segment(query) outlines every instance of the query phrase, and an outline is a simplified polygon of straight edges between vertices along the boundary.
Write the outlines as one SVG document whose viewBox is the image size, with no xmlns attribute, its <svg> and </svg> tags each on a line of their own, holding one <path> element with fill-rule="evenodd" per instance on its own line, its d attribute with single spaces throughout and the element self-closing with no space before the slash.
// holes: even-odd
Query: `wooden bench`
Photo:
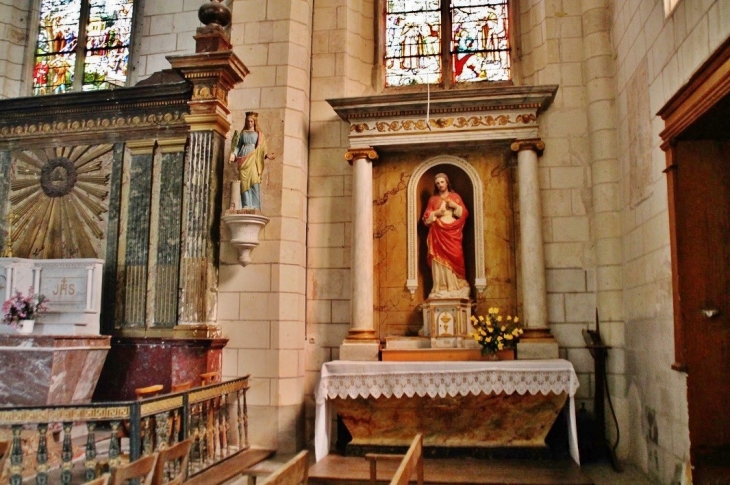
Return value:
<svg viewBox="0 0 730 485">
<path fill-rule="evenodd" d="M 155 452 L 155 454 L 145 456 L 137 460 L 122 466 L 113 470 L 110 481 L 110 485 L 123 485 L 130 479 L 140 478 L 140 485 L 151 485 L 158 456 Z"/>
<path fill-rule="evenodd" d="M 165 484 L 172 485 L 181 485 L 187 478 L 189 455 L 192 444 L 192 438 L 189 438 L 159 452 L 152 481 L 152 485 L 161 485 Z"/>
<path fill-rule="evenodd" d="M 364 456 L 370 463 L 370 484 L 375 485 L 377 480 L 377 460 L 402 460 L 392 479 L 389 485 L 407 485 L 414 471 L 416 472 L 418 485 L 423 485 L 424 481 L 423 446 L 423 435 L 420 433 L 415 437 L 405 455 L 383 454 L 369 453 Z"/>
<path fill-rule="evenodd" d="M 300 484 L 307 485 L 308 479 L 309 460 L 308 458 L 309 452 L 305 450 L 301 452 L 287 462 L 275 472 L 266 478 L 262 485 L 298 485 Z"/>
</svg>

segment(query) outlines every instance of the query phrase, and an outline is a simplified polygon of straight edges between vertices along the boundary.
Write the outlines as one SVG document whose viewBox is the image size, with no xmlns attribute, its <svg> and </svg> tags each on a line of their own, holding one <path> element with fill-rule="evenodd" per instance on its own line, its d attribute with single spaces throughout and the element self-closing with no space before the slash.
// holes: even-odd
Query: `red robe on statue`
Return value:
<svg viewBox="0 0 730 485">
<path fill-rule="evenodd" d="M 430 227 L 427 239 L 428 251 L 427 260 L 428 266 L 432 268 L 432 262 L 435 260 L 452 271 L 459 279 L 466 280 L 466 275 L 463 248 L 463 231 L 468 215 L 467 208 L 458 193 L 450 192 L 444 199 L 439 195 L 432 196 L 429 200 L 423 216 L 424 223 L 433 212 L 439 210 L 446 199 L 450 200 L 458 204 L 462 209 L 461 218 L 456 218 L 451 222 L 445 222 L 440 218 L 436 218 Z"/>
</svg>

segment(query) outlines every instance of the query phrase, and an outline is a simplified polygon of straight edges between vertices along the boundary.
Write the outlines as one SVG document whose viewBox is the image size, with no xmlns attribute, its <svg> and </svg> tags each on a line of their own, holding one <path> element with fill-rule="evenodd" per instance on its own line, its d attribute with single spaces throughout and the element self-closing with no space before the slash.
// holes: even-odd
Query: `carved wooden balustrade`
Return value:
<svg viewBox="0 0 730 485">
<path fill-rule="evenodd" d="M 127 460 L 132 461 L 142 456 L 153 453 L 189 437 L 193 439 L 189 462 L 189 477 L 194 476 L 248 448 L 248 425 L 246 393 L 249 387 L 249 375 L 222 382 L 135 401 L 105 402 L 82 405 L 0 408 L 0 430 L 11 430 L 11 441 L 6 471 L 10 485 L 19 485 L 34 475 L 36 484 L 57 483 L 68 484 L 91 480 L 107 469 L 113 469 Z M 60 460 L 50 460 L 50 444 L 60 444 Z M 122 450 L 122 435 L 129 438 L 129 450 Z M 49 430 L 56 430 L 49 439 Z"/>
</svg>

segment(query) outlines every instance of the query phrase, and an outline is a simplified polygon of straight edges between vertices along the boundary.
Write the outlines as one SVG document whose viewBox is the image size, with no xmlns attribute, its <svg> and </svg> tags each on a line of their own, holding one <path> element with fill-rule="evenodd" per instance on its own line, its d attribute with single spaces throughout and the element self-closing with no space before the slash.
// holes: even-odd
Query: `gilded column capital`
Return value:
<svg viewBox="0 0 730 485">
<path fill-rule="evenodd" d="M 360 148 L 354 148 L 348 149 L 345 154 L 345 158 L 351 165 L 354 159 L 361 159 L 365 158 L 371 161 L 378 159 L 378 154 L 373 148 L 369 147 L 364 147 Z"/>
<path fill-rule="evenodd" d="M 515 152 L 519 152 L 524 150 L 528 150 L 535 151 L 540 157 L 545 148 L 545 143 L 541 139 L 537 138 L 535 139 L 531 139 L 517 140 L 511 143 L 511 150 Z"/>
<path fill-rule="evenodd" d="M 156 140 L 152 139 L 145 139 L 141 140 L 131 140 L 126 142 L 126 146 L 129 150 L 132 155 L 149 155 L 153 154 Z"/>
</svg>

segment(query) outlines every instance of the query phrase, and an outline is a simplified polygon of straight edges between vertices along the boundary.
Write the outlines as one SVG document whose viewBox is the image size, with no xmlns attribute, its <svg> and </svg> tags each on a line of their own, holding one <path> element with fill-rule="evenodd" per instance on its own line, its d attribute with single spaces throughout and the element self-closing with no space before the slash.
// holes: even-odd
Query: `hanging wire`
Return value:
<svg viewBox="0 0 730 485">
<path fill-rule="evenodd" d="M 426 124 L 429 131 L 432 131 L 430 124 L 430 73 L 426 73 L 427 89 L 427 103 Z"/>
</svg>

